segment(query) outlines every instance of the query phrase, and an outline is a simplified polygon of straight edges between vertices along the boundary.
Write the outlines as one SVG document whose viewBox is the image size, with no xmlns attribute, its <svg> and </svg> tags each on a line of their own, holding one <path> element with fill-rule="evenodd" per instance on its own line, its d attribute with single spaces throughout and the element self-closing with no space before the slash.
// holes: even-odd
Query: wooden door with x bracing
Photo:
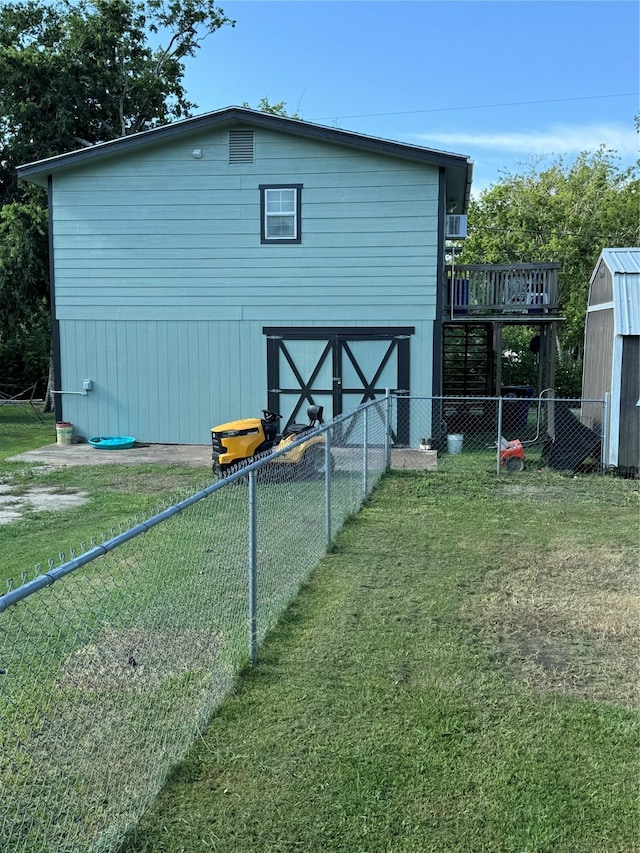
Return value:
<svg viewBox="0 0 640 853">
<path fill-rule="evenodd" d="M 384 397 L 387 387 L 397 393 L 410 393 L 410 337 L 415 331 L 414 327 L 263 327 L 267 340 L 268 407 L 283 414 L 282 430 L 292 421 L 305 422 L 308 405 L 323 405 L 325 421 L 354 409 L 364 402 Z M 409 421 L 407 412 L 405 418 L 399 411 L 396 427 L 392 435 L 393 443 L 408 443 Z M 340 441 L 347 442 L 349 436 L 343 433 Z"/>
</svg>

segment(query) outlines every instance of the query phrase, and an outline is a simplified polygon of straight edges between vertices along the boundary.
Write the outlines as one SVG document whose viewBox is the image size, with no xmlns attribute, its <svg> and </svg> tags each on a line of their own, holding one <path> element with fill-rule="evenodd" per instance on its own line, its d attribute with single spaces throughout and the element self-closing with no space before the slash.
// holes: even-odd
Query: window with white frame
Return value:
<svg viewBox="0 0 640 853">
<path fill-rule="evenodd" d="M 301 243 L 301 195 L 302 185 L 260 185 L 261 211 L 261 243 Z"/>
</svg>

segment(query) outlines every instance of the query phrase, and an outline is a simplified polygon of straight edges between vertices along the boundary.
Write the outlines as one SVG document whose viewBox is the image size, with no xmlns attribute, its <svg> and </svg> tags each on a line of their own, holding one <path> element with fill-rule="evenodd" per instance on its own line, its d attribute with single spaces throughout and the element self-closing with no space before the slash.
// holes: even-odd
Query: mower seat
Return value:
<svg viewBox="0 0 640 853">
<path fill-rule="evenodd" d="M 307 410 L 307 415 L 310 421 L 306 424 L 292 423 L 286 428 L 285 433 L 287 435 L 298 434 L 310 430 L 323 423 L 323 406 L 310 405 Z"/>
<path fill-rule="evenodd" d="M 309 419 L 309 424 L 323 424 L 323 417 L 324 407 L 322 406 L 312 405 L 307 408 L 307 415 Z"/>
<path fill-rule="evenodd" d="M 286 430 L 286 434 L 298 434 L 309 430 L 311 425 L 307 424 L 293 423 L 288 426 Z"/>
</svg>

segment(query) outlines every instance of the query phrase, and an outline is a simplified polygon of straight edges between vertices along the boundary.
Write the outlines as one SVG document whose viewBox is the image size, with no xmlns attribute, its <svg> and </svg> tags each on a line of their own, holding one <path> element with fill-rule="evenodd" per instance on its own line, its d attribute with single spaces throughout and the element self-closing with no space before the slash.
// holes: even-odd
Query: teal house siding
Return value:
<svg viewBox="0 0 640 853">
<path fill-rule="evenodd" d="M 434 304 L 437 249 L 438 170 L 400 161 L 390 167 L 388 159 L 297 139 L 281 141 L 279 149 L 275 135 L 256 130 L 256 165 L 227 165 L 228 131 L 218 131 L 177 151 L 170 144 L 148 153 L 139 152 L 55 178 L 53 202 L 55 275 L 58 317 L 99 309 L 103 316 L 139 319 L 151 308 L 167 315 L 176 308 L 186 320 L 206 309 L 218 318 L 247 319 L 243 311 L 260 307 L 260 318 L 269 321 L 301 306 L 333 304 L 342 308 L 363 303 L 391 307 Z M 260 184 L 302 183 L 302 245 L 261 245 L 260 240 Z M 139 177 L 139 161 L 153 158 L 156 173 Z M 190 154 L 194 145 L 202 149 L 202 159 L 194 160 Z M 86 286 L 87 263 L 92 262 L 91 288 Z"/>
<path fill-rule="evenodd" d="M 20 176 L 39 183 L 49 182 L 54 285 L 54 341 L 58 351 L 59 417 L 72 422 L 79 436 L 132 434 L 142 441 L 169 443 L 207 443 L 212 424 L 258 413 L 267 404 L 268 372 L 265 328 L 388 329 L 411 327 L 411 391 L 432 394 L 434 327 L 438 320 L 439 276 L 444 252 L 443 211 L 465 210 L 471 170 L 467 159 L 234 108 L 20 168 Z M 300 242 L 283 244 L 261 242 L 261 186 L 300 186 Z M 230 130 L 248 131 L 254 145 L 250 162 L 230 162 Z M 357 340 L 358 363 L 365 377 L 376 373 L 378 355 L 366 340 Z M 303 373 L 311 374 L 317 342 L 297 346 Z M 362 398 L 345 392 L 342 406 L 355 407 Z M 387 368 L 383 379 L 396 388 L 398 378 Z M 85 396 L 77 393 L 88 378 L 92 388 Z"/>
<path fill-rule="evenodd" d="M 62 358 L 62 387 L 68 390 L 82 389 L 82 379 L 91 378 L 93 387 L 89 395 L 64 395 L 64 417 L 69 419 L 78 431 L 86 424 L 84 435 L 133 435 L 144 441 L 166 443 L 205 443 L 216 413 L 222 410 L 227 420 L 242 408 L 244 393 L 260 401 L 257 411 L 265 404 L 265 372 L 253 368 L 264 360 L 264 344 L 259 323 L 252 327 L 237 322 L 164 320 L 156 321 L 61 321 Z M 197 428 L 203 424 L 204 435 Z"/>
</svg>

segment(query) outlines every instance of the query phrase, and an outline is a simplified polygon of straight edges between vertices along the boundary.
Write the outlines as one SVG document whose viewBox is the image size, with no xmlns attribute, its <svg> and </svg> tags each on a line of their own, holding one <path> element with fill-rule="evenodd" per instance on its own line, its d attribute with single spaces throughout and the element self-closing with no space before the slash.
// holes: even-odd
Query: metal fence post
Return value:
<svg viewBox="0 0 640 853">
<path fill-rule="evenodd" d="M 252 470 L 248 473 L 249 529 L 248 533 L 249 543 L 249 645 L 250 658 L 253 664 L 257 664 L 257 504 L 256 471 Z"/>
<path fill-rule="evenodd" d="M 363 495 L 366 497 L 368 493 L 368 405 L 363 410 L 363 490 Z"/>
<path fill-rule="evenodd" d="M 331 550 L 332 540 L 331 517 L 331 478 L 332 474 L 331 467 L 331 430 L 327 429 L 325 433 L 325 501 L 326 523 L 326 536 L 327 550 Z"/>
<path fill-rule="evenodd" d="M 502 433 L 503 411 L 503 399 L 501 395 L 498 399 L 498 414 L 497 433 L 498 431 L 497 440 L 496 465 L 496 470 L 497 476 L 500 476 L 500 467 L 501 449 Z"/>
<path fill-rule="evenodd" d="M 391 407 L 392 403 L 391 392 L 388 387 L 385 391 L 385 400 L 386 404 L 385 409 L 385 468 L 387 472 L 391 469 L 391 430 L 392 414 Z"/>
</svg>

